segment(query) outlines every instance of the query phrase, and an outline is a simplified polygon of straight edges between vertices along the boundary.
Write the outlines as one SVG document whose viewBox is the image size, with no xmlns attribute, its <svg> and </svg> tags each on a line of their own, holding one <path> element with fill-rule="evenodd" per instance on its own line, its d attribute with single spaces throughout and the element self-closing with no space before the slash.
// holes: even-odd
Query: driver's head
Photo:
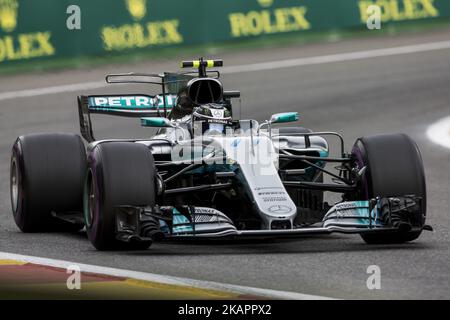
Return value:
<svg viewBox="0 0 450 320">
<path fill-rule="evenodd" d="M 232 119 L 231 112 L 222 104 L 211 103 L 198 106 L 193 113 L 194 121 L 202 123 L 202 134 L 224 134 L 225 132 L 226 126 L 230 124 Z"/>
</svg>

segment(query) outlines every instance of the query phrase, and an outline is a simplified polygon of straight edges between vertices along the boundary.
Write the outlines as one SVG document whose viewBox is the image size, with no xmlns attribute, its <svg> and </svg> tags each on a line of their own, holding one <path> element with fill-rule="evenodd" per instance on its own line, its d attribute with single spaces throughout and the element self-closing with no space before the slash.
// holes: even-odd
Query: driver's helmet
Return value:
<svg viewBox="0 0 450 320">
<path fill-rule="evenodd" d="M 194 109 L 193 115 L 193 119 L 196 124 L 197 125 L 201 124 L 202 134 L 225 134 L 226 126 L 231 124 L 232 119 L 231 112 L 222 104 L 210 103 L 208 104 L 201 105 Z"/>
</svg>

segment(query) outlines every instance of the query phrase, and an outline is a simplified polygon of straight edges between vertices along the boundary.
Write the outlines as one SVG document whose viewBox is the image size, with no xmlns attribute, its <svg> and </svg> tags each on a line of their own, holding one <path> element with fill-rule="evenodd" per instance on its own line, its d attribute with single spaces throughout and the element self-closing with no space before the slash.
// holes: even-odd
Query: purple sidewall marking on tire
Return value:
<svg viewBox="0 0 450 320">
<path fill-rule="evenodd" d="M 351 152 L 356 158 L 359 169 L 363 168 L 364 167 L 364 163 L 362 154 L 359 148 L 353 147 L 352 151 Z M 368 182 L 366 177 L 364 177 L 363 182 L 364 196 L 365 194 L 366 199 L 369 199 Z"/>
</svg>

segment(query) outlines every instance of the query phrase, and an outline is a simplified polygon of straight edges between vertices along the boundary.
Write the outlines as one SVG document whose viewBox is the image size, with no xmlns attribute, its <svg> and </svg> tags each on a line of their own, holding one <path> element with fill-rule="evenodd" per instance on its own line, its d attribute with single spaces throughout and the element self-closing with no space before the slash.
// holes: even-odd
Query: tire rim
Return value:
<svg viewBox="0 0 450 320">
<path fill-rule="evenodd" d="M 92 172 L 90 171 L 89 170 L 88 175 L 86 180 L 86 184 L 85 188 L 86 188 L 84 199 L 84 212 L 86 224 L 87 227 L 91 227 L 92 223 L 94 219 L 95 201 L 96 201 L 95 196 L 95 191 L 94 180 L 92 177 Z"/>
<path fill-rule="evenodd" d="M 17 161 L 15 157 L 14 156 L 11 162 L 11 178 L 10 182 L 11 188 L 11 198 L 12 208 L 15 215 L 16 213 L 18 208 L 19 196 L 19 174 L 18 170 Z"/>
</svg>

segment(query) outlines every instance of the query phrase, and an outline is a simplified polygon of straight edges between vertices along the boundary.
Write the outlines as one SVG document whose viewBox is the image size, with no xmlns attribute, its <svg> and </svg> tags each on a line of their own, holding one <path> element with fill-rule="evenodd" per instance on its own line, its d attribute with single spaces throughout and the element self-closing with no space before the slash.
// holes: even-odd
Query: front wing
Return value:
<svg viewBox="0 0 450 320">
<path fill-rule="evenodd" d="M 310 226 L 285 226 L 279 229 L 261 230 L 238 230 L 233 223 L 224 213 L 212 208 L 188 206 L 172 207 L 157 207 L 153 208 L 129 206 L 121 206 L 117 208 L 117 238 L 123 241 L 150 241 L 156 238 L 177 239 L 211 239 L 236 238 L 240 239 L 267 238 L 286 238 L 335 233 L 346 233 L 350 234 L 398 232 L 401 225 L 395 223 L 400 215 L 404 221 L 410 221 L 411 231 L 415 229 L 419 230 L 427 227 L 414 225 L 414 219 L 422 214 L 422 203 L 421 198 L 410 196 L 403 197 L 379 198 L 369 200 L 341 202 L 330 208 L 321 223 Z"/>
</svg>

